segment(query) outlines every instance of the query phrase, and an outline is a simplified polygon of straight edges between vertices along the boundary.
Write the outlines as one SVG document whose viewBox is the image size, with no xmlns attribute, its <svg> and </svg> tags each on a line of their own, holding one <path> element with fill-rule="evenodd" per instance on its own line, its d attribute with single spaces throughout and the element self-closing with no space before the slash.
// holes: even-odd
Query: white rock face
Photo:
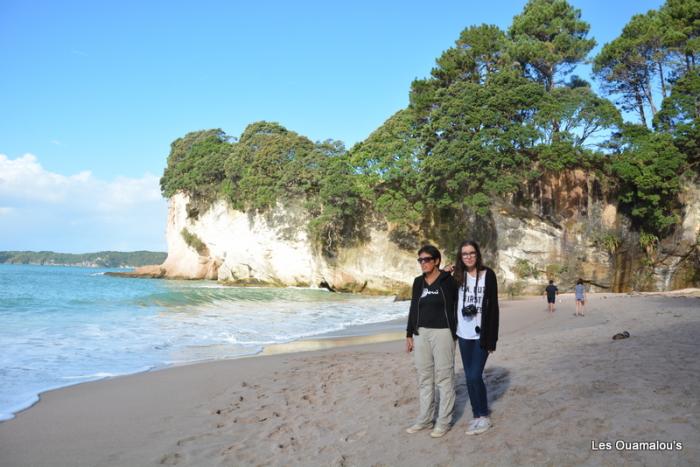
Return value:
<svg viewBox="0 0 700 467">
<path fill-rule="evenodd" d="M 187 219 L 186 207 L 189 200 L 186 195 L 178 194 L 170 199 L 167 230 L 168 256 L 163 266 L 168 277 L 207 278 L 229 281 L 260 281 L 285 285 L 318 286 L 324 282 L 334 288 L 360 290 L 391 291 L 401 284 L 409 284 L 414 276 L 420 273 L 413 253 L 401 250 L 389 240 L 385 232 L 371 230 L 370 241 L 362 246 L 343 250 L 333 265 L 312 247 L 306 232 L 306 220 L 304 212 L 286 212 L 278 206 L 271 214 L 251 216 L 231 209 L 223 200 L 216 203 L 196 221 Z M 209 256 L 201 256 L 185 242 L 181 233 L 184 228 L 202 240 L 209 250 Z"/>
<path fill-rule="evenodd" d="M 370 292 L 394 292 L 409 285 L 420 270 L 415 260 L 415 252 L 402 250 L 393 243 L 385 230 L 370 229 L 369 241 L 356 247 L 340 249 L 336 258 L 330 260 L 313 247 L 305 231 L 309 216 L 302 210 L 286 210 L 279 206 L 269 213 L 262 215 L 251 215 L 233 210 L 222 200 L 216 203 L 196 220 L 187 219 L 188 196 L 178 193 L 170 199 L 167 229 L 168 256 L 162 267 L 166 277 L 231 281 L 249 283 L 262 282 L 281 285 L 318 287 L 325 283 L 333 289 Z M 625 235 L 615 204 L 599 202 L 581 211 L 574 210 L 558 224 L 549 219 L 504 205 L 492 209 L 492 243 L 485 251 L 488 265 L 495 269 L 500 282 L 511 289 L 509 293 L 540 293 L 550 277 L 565 287 L 572 286 L 577 277 L 583 277 L 591 291 L 620 287 L 620 274 L 614 269 L 626 268 L 626 273 L 635 272 L 636 262 L 615 265 L 612 255 L 596 242 L 596 236 L 605 231 Z M 680 246 L 655 268 L 652 286 L 655 290 L 665 290 L 673 285 L 671 281 L 681 257 L 694 248 L 698 248 L 697 240 L 700 233 L 700 188 L 691 186 L 684 191 L 685 207 L 681 227 L 676 234 L 676 240 L 669 238 L 664 242 Z M 182 233 L 184 229 L 199 238 L 209 250 L 201 255 L 185 242 Z M 451 263 L 454 252 L 443 251 L 443 264 Z M 523 275 L 524 264 L 531 272 Z"/>
</svg>

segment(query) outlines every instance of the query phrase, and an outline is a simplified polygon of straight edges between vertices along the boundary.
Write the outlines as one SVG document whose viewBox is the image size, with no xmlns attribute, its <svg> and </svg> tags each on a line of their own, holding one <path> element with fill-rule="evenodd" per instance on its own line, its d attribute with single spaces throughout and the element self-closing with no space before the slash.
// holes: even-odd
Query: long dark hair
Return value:
<svg viewBox="0 0 700 467">
<path fill-rule="evenodd" d="M 476 241 L 472 240 L 464 240 L 459 246 L 456 254 L 455 267 L 453 274 L 453 276 L 459 286 L 463 285 L 466 268 L 461 256 L 462 248 L 465 246 L 472 246 L 476 252 L 476 267 L 477 273 L 484 269 L 482 255 L 479 247 Z"/>
</svg>

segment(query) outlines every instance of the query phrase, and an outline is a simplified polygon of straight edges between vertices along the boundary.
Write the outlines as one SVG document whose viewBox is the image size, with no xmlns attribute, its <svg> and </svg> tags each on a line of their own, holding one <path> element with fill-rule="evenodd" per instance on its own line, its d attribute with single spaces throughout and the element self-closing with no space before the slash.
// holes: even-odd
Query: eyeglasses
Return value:
<svg viewBox="0 0 700 467">
<path fill-rule="evenodd" d="M 424 257 L 419 257 L 417 260 L 417 262 L 422 264 L 427 263 L 434 260 L 435 258 L 428 256 Z"/>
<path fill-rule="evenodd" d="M 463 258 L 476 257 L 477 255 L 477 253 L 475 252 L 465 252 L 461 253 L 461 255 Z"/>
</svg>

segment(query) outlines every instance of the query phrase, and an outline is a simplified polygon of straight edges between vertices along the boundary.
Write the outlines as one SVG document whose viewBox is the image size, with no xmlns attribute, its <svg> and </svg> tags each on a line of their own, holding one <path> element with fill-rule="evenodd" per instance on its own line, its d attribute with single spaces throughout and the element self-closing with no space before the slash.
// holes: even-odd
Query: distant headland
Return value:
<svg viewBox="0 0 700 467">
<path fill-rule="evenodd" d="M 164 252 L 140 251 L 127 252 L 113 251 L 104 251 L 78 254 L 47 251 L 0 251 L 0 263 L 63 266 L 98 267 L 103 268 L 123 268 L 138 267 L 150 264 L 161 264 L 168 255 Z"/>
</svg>

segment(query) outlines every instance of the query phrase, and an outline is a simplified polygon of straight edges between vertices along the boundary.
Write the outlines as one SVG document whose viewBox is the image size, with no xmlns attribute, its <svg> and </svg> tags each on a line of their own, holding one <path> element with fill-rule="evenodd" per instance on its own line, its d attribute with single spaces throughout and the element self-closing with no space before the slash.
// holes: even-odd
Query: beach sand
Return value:
<svg viewBox="0 0 700 467">
<path fill-rule="evenodd" d="M 417 388 L 412 356 L 405 353 L 401 334 L 383 332 L 383 338 L 401 340 L 197 364 L 89 383 L 41 394 L 41 402 L 0 425 L 0 466 L 143 466 L 334 465 L 338 466 L 425 465 L 697 465 L 700 458 L 700 298 L 691 294 L 683 296 L 590 294 L 585 317 L 573 317 L 573 295 L 562 295 L 554 315 L 548 315 L 544 298 L 504 301 L 501 305 L 501 332 L 497 351 L 489 357 L 485 373 L 494 428 L 479 436 L 464 435 L 471 413 L 459 356 L 456 364 L 457 398 L 454 428 L 441 439 L 431 439 L 427 431 L 409 435 L 403 431 L 412 423 L 417 411 Z M 681 451 L 615 450 L 615 442 L 681 442 Z M 592 442 L 612 443 L 612 450 L 592 450 Z M 626 329 L 632 337 L 614 341 L 610 337 Z"/>
</svg>

